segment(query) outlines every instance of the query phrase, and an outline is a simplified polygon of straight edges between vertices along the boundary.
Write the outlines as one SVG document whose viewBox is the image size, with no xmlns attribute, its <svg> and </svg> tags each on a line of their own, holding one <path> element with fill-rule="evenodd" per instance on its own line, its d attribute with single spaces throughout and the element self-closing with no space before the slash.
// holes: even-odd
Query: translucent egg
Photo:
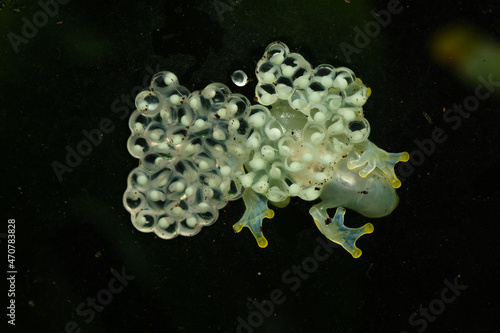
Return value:
<svg viewBox="0 0 500 333">
<path fill-rule="evenodd" d="M 232 73 L 231 78 L 234 84 L 240 87 L 244 86 L 246 85 L 248 81 L 248 77 L 246 73 L 241 70 L 237 70 Z"/>
</svg>

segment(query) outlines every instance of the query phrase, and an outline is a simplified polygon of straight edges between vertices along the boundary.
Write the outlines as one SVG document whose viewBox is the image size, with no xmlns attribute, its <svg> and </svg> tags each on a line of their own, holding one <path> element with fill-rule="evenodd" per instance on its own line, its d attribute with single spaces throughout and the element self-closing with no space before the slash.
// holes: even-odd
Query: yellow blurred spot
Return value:
<svg viewBox="0 0 500 333">
<path fill-rule="evenodd" d="M 454 26 L 448 27 L 442 29 L 435 34 L 431 44 L 431 53 L 436 60 L 442 63 L 453 66 L 453 67 L 462 65 L 469 59 L 478 45 L 479 41 L 474 30 L 466 26 Z"/>
</svg>

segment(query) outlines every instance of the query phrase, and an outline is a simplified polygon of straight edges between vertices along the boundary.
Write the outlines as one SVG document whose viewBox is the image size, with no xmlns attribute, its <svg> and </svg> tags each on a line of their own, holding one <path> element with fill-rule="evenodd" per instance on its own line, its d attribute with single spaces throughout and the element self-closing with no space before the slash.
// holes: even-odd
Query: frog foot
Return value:
<svg viewBox="0 0 500 333">
<path fill-rule="evenodd" d="M 405 162 L 409 160 L 409 155 L 407 152 L 397 153 L 389 153 L 382 149 L 381 149 L 368 140 L 359 159 L 355 160 L 350 160 L 347 165 L 350 170 L 367 165 L 359 171 L 359 175 L 364 178 L 369 174 L 377 167 L 386 175 L 394 188 L 398 188 L 401 186 L 401 182 L 397 177 L 394 170 L 395 164 L 399 162 Z"/>
<path fill-rule="evenodd" d="M 244 201 L 246 208 L 244 215 L 238 222 L 233 225 L 233 230 L 238 233 L 245 227 L 249 228 L 256 239 L 259 247 L 264 248 L 268 245 L 268 241 L 264 236 L 262 232 L 262 223 L 264 218 L 270 219 L 274 217 L 274 211 L 268 208 L 267 203 L 267 197 L 254 192 L 250 187 L 245 189 L 242 197 Z"/>
<path fill-rule="evenodd" d="M 331 241 L 340 245 L 350 253 L 355 259 L 361 256 L 362 252 L 355 244 L 358 238 L 362 235 L 372 233 L 374 229 L 372 224 L 368 223 L 361 227 L 357 228 L 349 228 L 344 225 L 344 216 L 346 210 L 342 207 L 338 207 L 333 218 L 330 218 L 327 213 L 325 206 L 320 203 L 312 207 L 309 212 L 313 218 L 318 229 Z"/>
</svg>

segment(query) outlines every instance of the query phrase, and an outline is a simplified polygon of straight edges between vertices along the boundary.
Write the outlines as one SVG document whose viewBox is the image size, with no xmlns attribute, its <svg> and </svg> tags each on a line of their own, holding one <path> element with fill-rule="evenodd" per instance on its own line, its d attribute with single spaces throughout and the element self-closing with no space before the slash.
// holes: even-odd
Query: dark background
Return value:
<svg viewBox="0 0 500 333">
<path fill-rule="evenodd" d="M 42 8 L 34 2 L 15 1 L 0 11 L 0 113 L 2 146 L 1 229 L 2 269 L 6 270 L 7 219 L 16 219 L 16 327 L 6 325 L 7 317 L 2 313 L 2 323 L 12 332 L 128 332 L 237 332 L 238 319 L 258 318 L 258 306 L 277 288 L 286 297 L 253 331 L 259 332 L 498 332 L 499 303 L 495 292 L 499 278 L 498 245 L 498 138 L 500 87 L 455 129 L 443 120 L 443 112 L 473 94 L 478 83 L 460 79 L 460 66 L 450 67 L 436 61 L 429 49 L 437 30 L 443 26 L 467 24 L 492 43 L 500 43 L 500 6 L 497 1 L 402 1 L 402 10 L 349 62 L 339 46 L 342 42 L 354 45 L 357 31 L 375 19 L 369 12 L 387 9 L 387 1 L 285 1 L 281 0 L 199 1 L 72 1 L 66 4 L 15 51 L 7 37 L 10 31 L 21 36 L 25 17 L 30 21 Z M 282 275 L 314 254 L 319 233 L 307 211 L 312 204 L 296 199 L 263 226 L 270 245 L 261 250 L 248 230 L 234 235 L 231 227 L 245 211 L 242 201 L 231 202 L 222 210 L 218 222 L 193 237 L 165 241 L 136 230 L 121 202 L 128 175 L 138 162 L 127 153 L 126 142 L 130 133 L 124 113 L 134 111 L 127 105 L 155 71 L 168 70 L 177 74 L 182 84 L 194 91 L 212 82 L 221 82 L 252 99 L 255 81 L 241 89 L 231 83 L 230 74 L 239 68 L 254 78 L 254 67 L 268 44 L 279 39 L 315 66 L 324 63 L 351 68 L 373 91 L 364 109 L 372 129 L 370 140 L 390 152 L 419 150 L 416 140 L 429 139 L 436 127 L 444 130 L 447 138 L 408 175 L 399 191 L 400 205 L 391 215 L 373 221 L 375 232 L 357 241 L 364 254 L 356 260 L 339 247 L 292 291 Z M 85 138 L 81 131 L 96 129 L 105 117 L 114 125 L 71 172 L 58 179 L 52 167 L 54 161 L 65 163 L 68 145 L 74 149 Z M 80 304 L 103 293 L 114 276 L 113 271 L 135 276 L 92 320 L 76 312 Z M 438 306 L 446 279 L 468 287 L 424 324 L 409 323 L 409 317 L 421 307 Z M 353 211 L 346 212 L 347 226 L 361 226 L 369 220 Z M 7 285 L 2 285 L 2 308 L 7 307 Z M 498 74 L 499 62 L 490 64 Z"/>
</svg>

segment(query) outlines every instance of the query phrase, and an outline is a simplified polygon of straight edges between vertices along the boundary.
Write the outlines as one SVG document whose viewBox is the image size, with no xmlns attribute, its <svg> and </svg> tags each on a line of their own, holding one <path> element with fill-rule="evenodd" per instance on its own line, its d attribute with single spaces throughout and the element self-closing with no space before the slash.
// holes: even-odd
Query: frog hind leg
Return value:
<svg viewBox="0 0 500 333">
<path fill-rule="evenodd" d="M 268 208 L 267 204 L 268 200 L 266 196 L 256 193 L 249 187 L 245 189 L 242 197 L 245 203 L 246 209 L 242 218 L 238 222 L 233 225 L 233 230 L 238 233 L 245 227 L 249 228 L 256 239 L 259 247 L 264 248 L 268 245 L 268 241 L 264 236 L 262 230 L 262 223 L 264 218 L 270 219 L 274 217 L 274 211 Z"/>
<path fill-rule="evenodd" d="M 368 223 L 361 227 L 357 228 L 349 228 L 344 225 L 344 221 L 345 209 L 342 207 L 338 207 L 333 218 L 328 217 L 327 206 L 322 202 L 313 206 L 309 211 L 314 220 L 317 227 L 329 240 L 340 245 L 350 253 L 354 258 L 358 258 L 361 256 L 362 252 L 355 244 L 358 238 L 365 234 L 373 233 L 374 228 L 372 224 Z"/>
</svg>

